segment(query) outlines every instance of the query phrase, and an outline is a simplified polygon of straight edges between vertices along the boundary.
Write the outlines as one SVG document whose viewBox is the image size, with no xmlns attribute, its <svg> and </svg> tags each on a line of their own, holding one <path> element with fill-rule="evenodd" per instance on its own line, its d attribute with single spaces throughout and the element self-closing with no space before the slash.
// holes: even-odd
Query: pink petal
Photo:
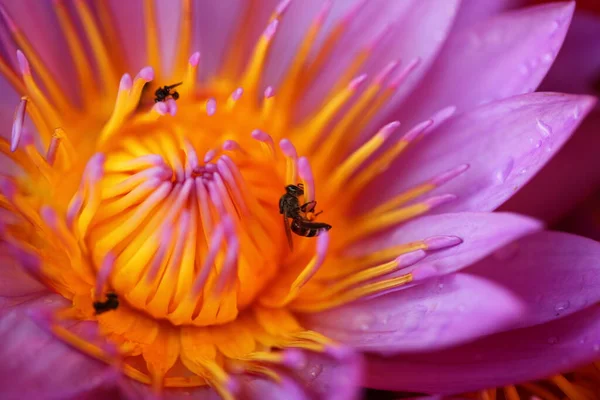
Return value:
<svg viewBox="0 0 600 400">
<path fill-rule="evenodd" d="M 280 399 L 301 400 L 308 400 L 309 398 L 302 388 L 299 383 L 285 376 L 280 383 L 269 381 L 262 379 L 257 379 L 251 380 L 244 384 L 243 398 L 250 400 L 276 400 Z"/>
<path fill-rule="evenodd" d="M 578 96 L 553 93 L 531 93 L 491 103 L 455 117 L 431 133 L 408 154 L 397 161 L 388 171 L 377 178 L 371 189 L 382 194 L 401 192 L 442 172 L 462 164 L 470 164 L 470 169 L 432 193 L 456 193 L 458 199 L 436 209 L 436 212 L 461 211 L 491 211 L 509 198 L 527 182 L 560 148 L 581 122 L 596 101 L 590 96 Z"/>
<path fill-rule="evenodd" d="M 392 103 L 398 102 L 401 98 L 407 95 L 423 75 L 437 54 L 450 28 L 459 4 L 456 0 L 446 0 L 441 8 L 435 0 L 382 0 L 375 3 L 367 1 L 360 13 L 352 18 L 348 32 L 343 36 L 332 52 L 330 58 L 319 73 L 319 77 L 309 91 L 303 102 L 302 110 L 317 106 L 355 56 L 371 42 L 375 36 L 389 25 L 389 32 L 379 46 L 375 48 L 373 54 L 360 73 L 367 73 L 371 79 L 391 61 L 401 59 L 404 65 L 415 58 L 420 57 L 422 62 L 419 67 L 400 88 Z M 265 78 L 267 84 L 284 75 L 285 70 L 297 50 L 297 45 L 305 34 L 312 20 L 324 2 L 323 0 L 310 0 L 299 2 L 293 2 L 287 15 L 283 19 L 273 45 L 272 56 L 268 63 Z M 358 1 L 334 1 L 325 29 L 328 32 Z"/>
<path fill-rule="evenodd" d="M 459 111 L 467 110 L 477 105 L 525 93 L 533 92 L 546 74 L 559 50 L 569 26 L 575 3 L 553 3 L 504 13 L 467 27 L 452 34 L 427 76 L 403 109 L 398 119 L 410 126 L 427 118 L 440 109 L 452 105 L 457 107 Z"/>
<path fill-rule="evenodd" d="M 456 236 L 462 239 L 462 243 L 456 246 L 432 252 L 422 261 L 402 271 L 404 273 L 424 265 L 432 265 L 441 275 L 457 271 L 468 266 L 507 244 L 542 228 L 538 221 L 514 214 L 504 213 L 455 213 L 426 216 L 415 220 L 399 227 L 395 230 L 378 238 L 361 243 L 360 248 L 352 249 L 353 254 L 366 254 L 399 244 L 408 243 L 436 236 Z"/>
<path fill-rule="evenodd" d="M 600 41 L 596 39 L 600 36 L 600 15 L 577 11 L 574 16 L 572 23 L 562 48 L 548 75 L 540 87 L 544 90 L 561 91 L 569 93 L 586 93 L 598 95 L 598 88 L 593 89 L 593 85 L 597 83 L 600 78 Z"/>
<path fill-rule="evenodd" d="M 360 392 L 363 385 L 363 379 L 364 367 L 362 358 L 355 354 L 348 352 L 348 349 L 339 349 L 340 354 L 335 359 L 333 354 L 329 355 L 317 354 L 319 353 L 306 352 L 307 362 L 306 366 L 300 371 L 294 374 L 294 377 L 302 383 L 307 393 L 313 398 L 327 400 L 356 400 L 360 399 Z"/>
<path fill-rule="evenodd" d="M 527 303 L 527 317 L 517 325 L 523 327 L 555 320 L 578 311 L 592 304 L 600 302 L 600 243 L 589 239 L 569 234 L 556 232 L 539 232 L 521 239 L 497 251 L 491 256 L 471 267 L 468 271 L 508 288 Z"/>
<path fill-rule="evenodd" d="M 371 300 L 353 303 L 342 307 L 316 314 L 306 315 L 305 320 L 310 328 L 338 341 L 350 345 L 363 351 L 392 354 L 404 351 L 431 351 L 467 342 L 495 332 L 513 323 L 524 312 L 521 302 L 506 289 L 486 279 L 461 273 L 430 280 L 420 285 Z"/>
<path fill-rule="evenodd" d="M 0 365 L 0 398 L 76 398 L 80 394 L 92 392 L 98 388 L 102 388 L 109 384 L 114 377 L 109 366 L 102 362 L 97 361 L 77 351 L 43 331 L 21 310 L 14 310 L 0 318 L 0 357 L 3 361 Z"/>
<path fill-rule="evenodd" d="M 26 0 L 18 1 L 2 0 L 1 4 L 5 7 L 17 26 L 25 35 L 31 43 L 33 47 L 43 60 L 45 65 L 52 73 L 60 84 L 62 89 L 71 96 L 76 98 L 78 89 L 72 78 L 75 73 L 75 68 L 71 60 L 71 56 L 65 40 L 53 10 L 53 2 L 49 1 Z M 16 49 L 10 40 L 11 45 L 6 47 L 10 50 L 9 60 L 16 63 L 15 53 Z"/>
<path fill-rule="evenodd" d="M 494 15 L 515 7 L 527 2 L 526 1 L 520 0 L 498 0 L 490 1 L 468 0 L 462 0 L 460 9 L 455 21 L 453 31 L 458 31 L 465 27 L 486 19 Z M 455 34 L 452 31 L 450 35 Z"/>
<path fill-rule="evenodd" d="M 47 288 L 28 274 L 15 258 L 9 253 L 10 251 L 7 246 L 0 244 L 0 264 L 1 268 L 0 291 L 0 298 L 14 298 L 37 294 L 41 292 L 46 292 Z"/>
<path fill-rule="evenodd" d="M 157 397 L 152 387 L 124 376 L 119 383 L 120 393 L 120 398 L 127 400 L 208 400 L 221 400 L 222 398 L 211 388 L 206 386 L 202 387 L 180 388 L 168 388 L 163 390 L 161 397 Z"/>
<path fill-rule="evenodd" d="M 512 211 L 530 215 L 551 223 L 555 222 L 564 216 L 600 186 L 600 159 L 595 152 L 589 149 L 600 149 L 600 135 L 598 135 L 598 126 L 600 126 L 600 112 L 592 111 L 566 144 L 534 178 L 521 190 L 499 208 L 503 211 Z"/>
<path fill-rule="evenodd" d="M 410 355 L 399 355 L 392 358 L 368 357 L 367 386 L 381 389 L 433 393 L 460 393 L 518 383 L 548 377 L 560 372 L 568 371 L 598 359 L 600 355 L 600 307 L 594 306 L 562 319 L 536 326 L 497 334 L 462 346 L 436 352 Z"/>
</svg>

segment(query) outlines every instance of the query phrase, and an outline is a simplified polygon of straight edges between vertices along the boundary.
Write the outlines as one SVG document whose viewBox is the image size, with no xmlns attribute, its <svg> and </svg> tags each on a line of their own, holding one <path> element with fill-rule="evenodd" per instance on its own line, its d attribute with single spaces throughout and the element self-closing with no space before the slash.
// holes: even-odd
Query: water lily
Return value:
<svg viewBox="0 0 600 400">
<path fill-rule="evenodd" d="M 2 119 L 12 134 L 0 142 L 0 150 L 7 158 L 0 183 L 3 244 L 1 346 L 3 360 L 0 389 L 5 398 L 54 398 L 166 396 L 304 398 L 308 396 L 343 399 L 355 397 L 363 364 L 368 387 L 450 394 L 539 377 L 590 361 L 598 341 L 598 273 L 599 244 L 577 236 L 543 231 L 540 221 L 510 213 L 490 213 L 514 194 L 559 150 L 596 102 L 592 96 L 534 92 L 560 48 L 573 14 L 573 3 L 559 3 L 503 13 L 488 19 L 471 3 L 454 1 L 374 2 L 310 1 L 215 3 L 94 2 L 61 0 L 41 3 L 6 2 L 1 12 L 5 32 L 12 40 L 0 62 L 6 93 L 3 103 L 15 116 Z M 295 234 L 285 235 L 291 221 L 280 214 L 279 201 L 287 185 L 301 186 L 297 201 L 309 204 L 295 214 Z M 315 221 L 331 224 L 332 230 L 309 230 Z"/>
</svg>

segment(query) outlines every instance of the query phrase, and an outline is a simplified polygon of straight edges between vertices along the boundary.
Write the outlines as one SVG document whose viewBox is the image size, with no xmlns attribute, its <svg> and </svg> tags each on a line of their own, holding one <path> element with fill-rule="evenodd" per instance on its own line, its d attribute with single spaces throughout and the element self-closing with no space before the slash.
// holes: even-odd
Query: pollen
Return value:
<svg viewBox="0 0 600 400">
<path fill-rule="evenodd" d="M 432 237 L 367 253 L 348 250 L 355 244 L 455 199 L 453 193 L 430 194 L 469 168 L 462 164 L 431 178 L 368 211 L 356 212 L 355 207 L 368 183 L 454 111 L 450 107 L 405 130 L 397 120 L 383 125 L 361 145 L 361 134 L 409 74 L 417 68 L 420 60 L 390 62 L 372 77 L 360 71 L 387 34 L 382 30 L 359 52 L 325 98 L 306 118 L 296 116 L 302 99 L 363 3 L 359 2 L 328 31 L 324 30 L 330 2 L 314 19 L 281 81 L 263 84 L 264 69 L 290 1 L 284 1 L 272 12 L 248 59 L 243 51 L 249 35 L 249 23 L 240 23 L 219 73 L 206 81 L 196 79 L 202 67 L 202 56 L 190 47 L 195 10 L 190 0 L 183 2 L 184 16 L 172 72 L 162 63 L 153 1 L 144 1 L 148 65 L 133 75 L 119 75 L 123 63 L 112 22 L 99 25 L 97 15 L 110 22 L 111 13 L 101 1 L 93 10 L 85 2 L 75 1 L 71 10 L 62 0 L 52 3 L 70 50 L 82 96 L 78 99 L 68 98 L 6 10 L 0 12 L 17 47 L 18 71 L 6 60 L 0 60 L 0 70 L 22 97 L 16 109 L 10 142 L 0 138 L 0 150 L 16 167 L 0 177 L 0 211 L 7 221 L 0 231 L 27 271 L 72 304 L 39 319 L 54 335 L 131 377 L 156 389 L 210 385 L 225 399 L 235 397 L 237 375 L 252 374 L 279 381 L 281 372 L 302 368 L 304 352 L 318 352 L 340 358 L 342 345 L 302 325 L 300 314 L 320 311 L 406 287 L 436 274 L 435 268 L 420 264 L 430 253 L 462 243 L 460 238 L 449 236 Z M 309 223 L 322 222 L 333 226 L 332 231 L 320 230 L 312 237 L 293 234 L 293 251 L 285 235 L 290 221 L 279 213 L 279 201 L 287 185 L 303 185 L 300 204 L 316 202 L 318 208 L 302 215 Z M 99 326 L 98 340 L 82 337 L 68 329 L 68 320 L 94 320 Z M 325 31 L 325 41 L 318 47 L 316 37 Z M 76 26 L 82 27 L 84 35 L 76 35 Z M 253 18 L 250 5 L 245 18 Z"/>
</svg>

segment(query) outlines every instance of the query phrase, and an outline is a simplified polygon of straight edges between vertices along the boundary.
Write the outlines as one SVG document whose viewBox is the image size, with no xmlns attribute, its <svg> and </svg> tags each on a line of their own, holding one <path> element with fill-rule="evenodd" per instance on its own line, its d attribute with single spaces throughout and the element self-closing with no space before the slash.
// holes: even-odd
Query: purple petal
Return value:
<svg viewBox="0 0 600 400">
<path fill-rule="evenodd" d="M 306 352 L 307 362 L 306 366 L 300 371 L 294 374 L 294 377 L 301 382 L 309 395 L 313 398 L 328 400 L 359 400 L 361 389 L 363 385 L 363 379 L 364 367 L 362 358 L 355 354 L 348 352 L 347 349 L 340 349 L 341 353 L 337 356 Z"/>
<path fill-rule="evenodd" d="M 72 348 L 43 331 L 21 310 L 14 310 L 0 318 L 0 357 L 3 361 L 0 366 L 0 398 L 76 398 L 79 394 L 92 392 L 96 389 L 110 386 L 114 376 L 113 372 L 109 366 L 102 362 L 97 361 Z"/>
<path fill-rule="evenodd" d="M 403 109 L 398 119 L 410 126 L 429 117 L 438 110 L 448 106 L 456 106 L 459 112 L 484 103 L 534 91 L 548 71 L 561 46 L 569 26 L 575 3 L 556 3 L 507 12 L 462 29 L 452 34 L 427 76 Z"/>
<path fill-rule="evenodd" d="M 456 236 L 462 239 L 462 243 L 456 246 L 430 253 L 424 260 L 401 272 L 405 273 L 422 265 L 432 265 L 441 275 L 457 271 L 468 266 L 507 244 L 521 237 L 537 231 L 542 227 L 539 222 L 532 219 L 514 214 L 504 213 L 456 213 L 427 216 L 414 220 L 379 238 L 362 243 L 359 249 L 351 249 L 355 254 L 366 254 L 396 245 L 422 240 L 434 236 Z"/>
<path fill-rule="evenodd" d="M 501 333 L 458 347 L 431 353 L 398 355 L 392 358 L 369 357 L 367 369 L 367 386 L 381 389 L 433 393 L 460 393 L 524 382 L 547 377 L 557 373 L 571 370 L 581 365 L 597 360 L 600 356 L 600 306 L 594 306 L 562 319 L 533 327 Z"/>
<path fill-rule="evenodd" d="M 506 289 L 486 279 L 466 274 L 458 273 L 431 280 L 423 284 L 368 301 L 357 302 L 335 309 L 316 314 L 309 314 L 304 318 L 310 328 L 338 341 L 350 345 L 363 351 L 392 354 L 404 351 L 430 351 L 474 340 L 479 337 L 496 332 L 514 322 L 522 314 L 523 308 L 521 302 Z"/>
<path fill-rule="evenodd" d="M 17 260 L 10 254 L 8 247 L 0 244 L 0 264 L 1 268 L 0 272 L 1 276 L 0 283 L 0 298 L 5 297 L 18 297 L 35 294 L 47 291 L 45 287 L 26 272 L 24 268 L 20 266 Z"/>
<path fill-rule="evenodd" d="M 548 75 L 540 87 L 544 90 L 561 91 L 569 93 L 585 93 L 598 95 L 600 90 L 597 86 L 600 79 L 600 40 L 600 16 L 583 12 L 576 12 L 563 46 Z"/>
<path fill-rule="evenodd" d="M 432 193 L 452 193 L 458 196 L 457 200 L 437 208 L 435 212 L 464 211 L 488 211 L 493 210 L 513 195 L 558 151 L 595 103 L 595 99 L 588 96 L 577 96 L 552 93 L 531 93 L 491 103 L 455 117 L 431 133 L 408 154 L 400 159 L 385 173 L 376 179 L 371 189 L 380 193 L 399 193 L 442 172 L 463 164 L 470 164 L 470 169 Z"/>
<path fill-rule="evenodd" d="M 223 399 L 211 388 L 206 386 L 201 387 L 181 388 L 164 388 L 159 398 L 152 387 L 124 376 L 119 383 L 120 393 L 121 398 L 125 400 L 184 400 L 188 399 L 201 400 L 219 400 Z"/>
<path fill-rule="evenodd" d="M 600 112 L 594 110 L 583 122 L 567 143 L 533 179 L 520 191 L 501 206 L 499 210 L 517 212 L 536 217 L 550 223 L 556 222 L 572 209 L 593 193 L 600 185 L 600 159 L 595 152 L 589 149 L 600 149 L 600 135 L 598 135 L 598 126 L 600 126 Z"/>
<path fill-rule="evenodd" d="M 436 0 L 381 0 L 376 2 L 367 1 L 365 7 L 352 19 L 348 32 L 342 37 L 319 73 L 319 77 L 312 86 L 303 100 L 304 109 L 314 108 L 339 78 L 341 74 L 362 49 L 369 45 L 378 34 L 389 26 L 389 31 L 379 46 L 375 47 L 371 57 L 359 73 L 367 73 L 371 79 L 392 60 L 402 60 L 402 68 L 418 56 L 421 60 L 420 65 L 401 86 L 391 102 L 396 103 L 410 92 L 423 76 L 437 55 L 451 26 L 459 6 L 459 0 L 445 0 L 442 7 Z M 311 0 L 291 3 L 288 17 L 283 18 L 280 31 L 274 41 L 272 55 L 267 65 L 266 75 L 267 83 L 272 84 L 271 80 L 284 76 L 284 72 L 297 50 L 297 44 L 305 34 L 312 19 L 324 1 Z M 362 0 L 356 1 L 334 1 L 325 30 L 330 31 L 337 21 L 344 16 L 346 11 Z"/>
<path fill-rule="evenodd" d="M 592 304 L 600 302 L 600 244 L 592 240 L 565 233 L 553 232 L 539 232 L 519 240 L 496 252 L 491 256 L 469 268 L 469 272 L 488 279 L 508 288 L 527 303 L 527 317 L 518 324 L 519 328 L 551 321 L 576 312 Z"/>
<path fill-rule="evenodd" d="M 251 380 L 245 383 L 244 398 L 250 400 L 276 400 L 280 399 L 301 400 L 308 400 L 309 398 L 302 388 L 299 383 L 285 376 L 279 384 L 268 380 L 260 379 Z"/>
<path fill-rule="evenodd" d="M 455 21 L 453 31 L 449 35 L 453 35 L 455 31 L 459 31 L 463 28 L 488 18 L 499 13 L 515 7 L 524 2 L 523 0 L 497 0 L 491 1 L 469 0 L 462 0 L 460 9 Z"/>
</svg>

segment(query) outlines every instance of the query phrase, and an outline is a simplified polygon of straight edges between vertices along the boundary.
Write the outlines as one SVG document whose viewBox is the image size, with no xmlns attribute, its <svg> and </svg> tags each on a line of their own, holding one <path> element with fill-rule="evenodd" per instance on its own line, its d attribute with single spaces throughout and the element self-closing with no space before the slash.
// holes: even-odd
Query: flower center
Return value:
<svg viewBox="0 0 600 400">
<path fill-rule="evenodd" d="M 16 43 L 24 50 L 17 53 L 22 79 L 0 57 L 0 69 L 23 97 L 17 109 L 10 143 L 0 139 L 0 150 L 16 164 L 16 176 L 0 176 L 0 206 L 10 217 L 0 231 L 28 270 L 46 285 L 72 302 L 72 306 L 55 312 L 46 322 L 51 332 L 83 351 L 120 368 L 126 375 L 157 388 L 211 385 L 225 398 L 232 398 L 230 374 L 253 373 L 278 381 L 280 369 L 298 368 L 298 349 L 338 355 L 343 353 L 331 340 L 300 325 L 297 314 L 316 312 L 398 288 L 436 273 L 432 266 L 414 266 L 430 252 L 460 244 L 460 237 L 434 236 L 365 253 L 358 242 L 454 198 L 451 194 L 422 197 L 468 169 L 465 164 L 435 176 L 369 211 L 355 210 L 361 191 L 408 146 L 453 113 L 449 107 L 394 139 L 399 122 L 389 123 L 358 147 L 361 132 L 419 62 L 411 61 L 397 74 L 397 61 L 385 65 L 372 79 L 357 73 L 387 32 L 383 29 L 357 56 L 317 108 L 301 120 L 295 115 L 306 90 L 364 2 L 359 2 L 333 27 L 314 56 L 311 51 L 331 5 L 325 1 L 276 90 L 260 83 L 269 48 L 289 0 L 284 0 L 273 13 L 246 63 L 240 62 L 250 26 L 243 22 L 221 72 L 201 87 L 196 80 L 200 54 L 189 56 L 192 2 L 184 0 L 180 40 L 173 73 L 166 79 L 159 59 L 153 1 L 144 2 L 149 65 L 133 79 L 126 73 L 118 83 L 120 66 L 111 23 L 98 24 L 86 1 L 72 3 L 91 48 L 84 49 L 64 3 L 53 3 L 67 37 L 84 96 L 78 108 L 62 94 L 42 61 L 12 21 L 6 22 Z M 117 346 L 108 350 L 76 335 L 61 323 L 66 319 L 97 321 L 102 338 Z M 26 113 L 35 124 L 44 153 L 26 128 Z M 96 5 L 101 21 L 111 17 L 101 1 Z M 105 109 L 118 84 L 112 115 Z M 47 91 L 41 90 L 31 72 L 35 71 Z M 254 6 L 248 1 L 247 20 L 251 19 Z M 10 18 L 0 8 L 0 18 Z M 96 64 L 97 80 L 92 76 Z"/>
<path fill-rule="evenodd" d="M 169 101 L 167 107 L 177 107 L 177 113 L 151 121 L 144 117 L 134 118 L 115 131 L 105 152 L 96 156 L 88 163 L 86 182 L 75 195 L 68 212 L 69 221 L 77 232 L 82 245 L 89 249 L 94 266 L 108 268 L 98 273 L 108 278 L 98 286 L 100 296 L 105 291 L 104 282 L 132 306 L 157 318 L 165 318 L 177 325 L 190 324 L 200 326 L 220 324 L 234 320 L 240 311 L 246 308 L 277 272 L 287 251 L 277 204 L 286 184 L 286 162 L 292 162 L 290 174 L 295 175 L 295 160 L 287 160 L 267 133 L 247 127 L 261 123 L 250 106 L 241 97 L 240 88 L 227 98 L 196 100 L 183 91 L 177 103 Z"/>
</svg>

